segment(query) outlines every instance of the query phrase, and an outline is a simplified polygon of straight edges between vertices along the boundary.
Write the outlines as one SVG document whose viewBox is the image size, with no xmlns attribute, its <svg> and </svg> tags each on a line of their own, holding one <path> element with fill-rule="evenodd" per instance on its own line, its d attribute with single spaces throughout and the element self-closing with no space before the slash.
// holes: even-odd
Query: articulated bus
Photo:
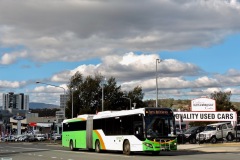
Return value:
<svg viewBox="0 0 240 160">
<path fill-rule="evenodd" d="M 177 150 L 177 142 L 175 124 L 175 120 L 174 115 L 172 110 L 168 108 L 141 108 L 137 109 L 117 111 L 107 111 L 99 112 L 96 114 L 88 114 L 80 115 L 75 118 L 69 119 L 65 119 L 62 124 L 63 125 L 62 130 L 62 147 L 68 147 L 72 150 L 82 149 L 95 150 L 96 152 L 100 152 L 105 150 L 112 151 L 123 151 L 123 154 L 129 155 L 133 152 L 150 152 L 156 155 L 163 150 Z"/>
</svg>

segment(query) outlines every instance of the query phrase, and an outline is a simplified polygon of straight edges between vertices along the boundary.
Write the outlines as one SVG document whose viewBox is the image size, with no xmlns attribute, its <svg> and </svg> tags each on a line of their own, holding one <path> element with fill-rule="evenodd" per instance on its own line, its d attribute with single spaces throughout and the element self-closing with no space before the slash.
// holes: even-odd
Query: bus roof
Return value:
<svg viewBox="0 0 240 160">
<path fill-rule="evenodd" d="M 99 112 L 96 114 L 87 114 L 79 115 L 75 118 L 70 119 L 66 119 L 62 122 L 64 123 L 65 122 L 81 120 L 88 120 L 86 119 L 90 116 L 92 116 L 94 120 L 95 119 L 111 117 L 123 116 L 126 115 L 141 114 L 146 115 L 144 114 L 152 115 L 154 114 L 169 115 L 169 113 L 170 111 L 172 115 L 172 110 L 169 108 L 160 108 L 152 107 L 149 107 L 145 108 L 141 108 L 129 110 L 111 111 L 107 111 Z"/>
</svg>

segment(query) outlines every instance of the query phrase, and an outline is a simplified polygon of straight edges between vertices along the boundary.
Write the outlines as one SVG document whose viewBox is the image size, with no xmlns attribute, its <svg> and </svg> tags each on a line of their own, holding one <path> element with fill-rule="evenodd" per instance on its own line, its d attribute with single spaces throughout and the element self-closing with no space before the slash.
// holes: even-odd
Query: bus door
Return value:
<svg viewBox="0 0 240 160">
<path fill-rule="evenodd" d="M 143 130 L 144 132 L 143 126 L 143 122 L 141 121 L 135 121 L 133 125 L 134 129 L 134 134 L 137 138 L 141 140 L 144 139 L 144 135 Z"/>
<path fill-rule="evenodd" d="M 93 116 L 88 116 L 86 126 L 87 124 L 86 129 L 86 143 L 87 149 L 92 149 L 93 147 L 93 137 L 92 139 L 93 135 L 92 137 L 93 131 Z"/>
</svg>

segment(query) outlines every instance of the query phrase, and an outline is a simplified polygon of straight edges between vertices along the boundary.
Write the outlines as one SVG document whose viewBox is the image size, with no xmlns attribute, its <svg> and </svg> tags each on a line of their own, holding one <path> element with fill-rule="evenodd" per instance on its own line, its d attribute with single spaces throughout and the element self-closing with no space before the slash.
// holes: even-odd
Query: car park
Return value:
<svg viewBox="0 0 240 160">
<path fill-rule="evenodd" d="M 234 138 L 234 130 L 232 124 L 229 122 L 222 122 L 220 123 L 216 123 L 210 124 L 205 127 L 204 131 L 197 134 L 196 137 L 196 138 L 199 142 L 200 143 L 206 142 L 215 143 L 220 140 L 222 140 L 222 141 L 226 139 L 228 141 L 232 141 Z"/>
</svg>

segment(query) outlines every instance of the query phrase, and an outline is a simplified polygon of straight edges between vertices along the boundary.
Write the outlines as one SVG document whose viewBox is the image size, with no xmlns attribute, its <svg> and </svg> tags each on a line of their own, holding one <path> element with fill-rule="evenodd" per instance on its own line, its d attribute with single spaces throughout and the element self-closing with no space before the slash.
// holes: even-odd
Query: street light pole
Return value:
<svg viewBox="0 0 240 160">
<path fill-rule="evenodd" d="M 157 68 L 157 64 L 161 62 L 163 60 L 157 59 L 156 60 L 156 107 L 158 107 L 158 75 Z"/>
<path fill-rule="evenodd" d="M 102 111 L 104 111 L 104 86 L 106 79 L 106 77 L 105 77 L 102 83 Z"/>
<path fill-rule="evenodd" d="M 72 89 L 72 119 L 73 117 L 73 87 Z"/>
<path fill-rule="evenodd" d="M 42 82 L 38 81 L 35 82 L 38 84 L 43 84 L 55 87 L 60 88 L 62 88 L 64 91 L 64 99 L 66 95 L 66 93 L 65 95 L 66 91 L 65 88 L 64 88 L 60 86 L 55 85 Z M 65 114 L 66 102 L 64 105 L 64 120 L 65 118 Z"/>
<path fill-rule="evenodd" d="M 130 111 L 131 109 L 131 99 L 127 97 L 123 97 L 125 96 L 121 97 L 127 99 L 130 101 Z"/>
<path fill-rule="evenodd" d="M 73 104 L 73 97 L 74 91 L 77 89 L 74 87 L 71 88 L 72 96 L 72 119 L 73 117 L 73 107 L 74 109 Z"/>
</svg>

